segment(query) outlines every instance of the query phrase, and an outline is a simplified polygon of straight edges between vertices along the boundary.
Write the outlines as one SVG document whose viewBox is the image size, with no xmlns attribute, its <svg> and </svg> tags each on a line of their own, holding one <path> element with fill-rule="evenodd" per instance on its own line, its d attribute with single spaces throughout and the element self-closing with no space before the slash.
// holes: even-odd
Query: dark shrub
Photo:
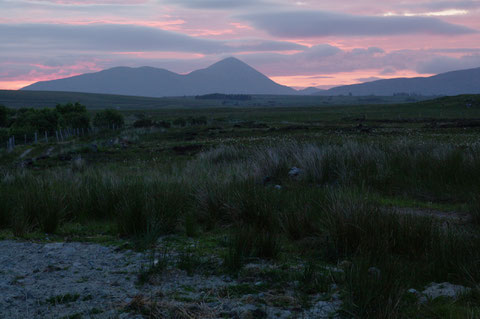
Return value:
<svg viewBox="0 0 480 319">
<path fill-rule="evenodd" d="M 151 127 L 155 124 L 154 123 L 151 119 L 140 119 L 136 121 L 135 121 L 133 125 L 136 128 L 140 128 Z"/>
<path fill-rule="evenodd" d="M 173 125 L 181 127 L 185 127 L 187 125 L 187 121 L 183 118 L 178 118 L 173 121 Z"/>
<path fill-rule="evenodd" d="M 93 121 L 94 126 L 102 128 L 110 128 L 114 126 L 118 128 L 123 127 L 124 123 L 124 118 L 122 114 L 116 110 L 112 109 L 106 109 L 96 114 Z"/>
</svg>

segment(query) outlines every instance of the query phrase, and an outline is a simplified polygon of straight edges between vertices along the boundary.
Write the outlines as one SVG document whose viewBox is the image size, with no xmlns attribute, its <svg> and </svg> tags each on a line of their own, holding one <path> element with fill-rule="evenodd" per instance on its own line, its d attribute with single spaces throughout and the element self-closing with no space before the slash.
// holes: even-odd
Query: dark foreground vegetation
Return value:
<svg viewBox="0 0 480 319">
<path fill-rule="evenodd" d="M 480 314 L 480 148 L 478 143 L 480 110 L 477 106 L 466 106 L 461 96 L 408 106 L 377 106 L 375 113 L 364 107 L 267 111 L 206 110 L 126 112 L 126 129 L 78 139 L 64 144 L 37 145 L 32 152 L 39 155 L 26 163 L 20 155 L 25 149 L 2 153 L 0 193 L 0 227 L 4 238 L 14 237 L 42 239 L 46 232 L 51 238 L 108 242 L 129 241 L 137 249 L 152 248 L 159 237 L 174 234 L 209 244 L 183 251 L 178 266 L 190 273 L 205 271 L 242 277 L 245 264 L 261 261 L 279 266 L 258 276 L 274 290 L 300 281 L 297 291 L 302 307 L 309 307 L 309 295 L 339 292 L 343 302 L 340 315 L 350 318 L 478 318 Z M 420 291 L 431 282 L 459 284 L 471 289 L 456 298 L 439 298 L 419 303 L 412 289 Z M 143 281 L 162 270 L 163 260 L 149 266 L 139 278 Z M 221 259 L 221 267 L 209 268 L 201 257 Z M 49 148 L 56 150 L 46 157 L 40 156 Z M 186 119 L 184 125 L 172 124 L 180 118 Z"/>
</svg>

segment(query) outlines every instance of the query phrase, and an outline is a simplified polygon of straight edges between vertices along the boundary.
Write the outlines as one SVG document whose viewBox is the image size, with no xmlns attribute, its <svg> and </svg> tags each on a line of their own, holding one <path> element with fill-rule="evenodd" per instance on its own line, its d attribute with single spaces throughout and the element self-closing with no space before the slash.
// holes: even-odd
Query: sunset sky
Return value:
<svg viewBox="0 0 480 319">
<path fill-rule="evenodd" d="M 17 89 L 37 81 L 61 78 L 118 66 L 152 66 L 182 73 L 205 67 L 225 57 L 235 56 L 280 83 L 298 88 L 312 86 L 323 88 L 384 78 L 410 76 L 426 76 L 453 70 L 480 67 L 480 1 L 366 0 L 297 0 L 82 0 L 0 0 L 0 89 Z"/>
</svg>

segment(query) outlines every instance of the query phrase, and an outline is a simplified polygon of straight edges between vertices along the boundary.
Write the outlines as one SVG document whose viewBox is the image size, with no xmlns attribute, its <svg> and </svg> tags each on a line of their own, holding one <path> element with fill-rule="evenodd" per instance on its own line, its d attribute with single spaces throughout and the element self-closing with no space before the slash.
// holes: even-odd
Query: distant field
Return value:
<svg viewBox="0 0 480 319">
<path fill-rule="evenodd" d="M 480 118 L 480 95 L 465 95 L 454 97 L 446 97 L 414 103 L 393 104 L 341 105 L 328 105 L 321 107 L 310 106 L 300 103 L 294 107 L 283 106 L 275 107 L 245 107 L 233 108 L 229 107 L 203 108 L 174 108 L 150 109 L 145 112 L 158 119 L 170 120 L 182 116 L 205 116 L 213 119 L 230 120 L 236 120 L 276 122 L 305 122 L 309 123 L 322 122 L 340 123 L 370 121 L 405 122 L 406 120 L 412 122 L 427 122 L 437 119 L 471 119 Z M 125 110 L 125 114 L 136 114 L 136 110 Z M 471 107 L 466 106 L 471 103 Z"/>
<path fill-rule="evenodd" d="M 91 109 L 113 108 L 124 109 L 146 109 L 169 108 L 193 108 L 216 107 L 224 106 L 229 107 L 247 107 L 312 106 L 347 105 L 384 104 L 409 103 L 430 99 L 433 97 L 426 97 L 416 96 L 412 97 L 406 96 L 385 97 L 375 96 L 362 97 L 340 96 L 282 96 L 256 95 L 248 101 L 199 100 L 192 97 L 159 98 L 98 94 L 67 92 L 20 91 L 0 90 L 0 104 L 13 108 L 24 107 L 53 107 L 59 103 L 79 102 Z"/>
</svg>

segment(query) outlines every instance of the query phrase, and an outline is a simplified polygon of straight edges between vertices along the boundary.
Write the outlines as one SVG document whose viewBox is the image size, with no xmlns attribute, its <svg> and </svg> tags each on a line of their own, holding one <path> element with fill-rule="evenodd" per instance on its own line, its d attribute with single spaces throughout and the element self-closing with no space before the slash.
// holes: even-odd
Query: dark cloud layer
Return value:
<svg viewBox="0 0 480 319">
<path fill-rule="evenodd" d="M 430 74 L 435 74 L 464 69 L 467 69 L 480 67 L 480 53 L 475 55 L 466 55 L 458 58 L 454 57 L 442 56 L 436 56 L 429 60 L 418 64 L 417 68 L 417 72 L 421 73 Z"/>
<path fill-rule="evenodd" d="M 480 8 L 480 1 L 427 1 L 427 2 L 400 4 L 398 6 L 406 9 L 421 8 L 431 10 L 437 10 L 460 9 L 473 9 Z"/>
<path fill-rule="evenodd" d="M 2 24 L 0 28 L 0 41 L 5 49 L 17 49 L 23 47 L 34 49 L 56 50 L 63 51 L 73 50 L 86 51 L 139 51 L 186 52 L 212 54 L 246 51 L 302 50 L 307 47 L 292 42 L 263 40 L 225 41 L 205 39 L 190 36 L 179 33 L 148 27 L 129 25 L 101 24 L 83 25 L 36 24 L 11 25 Z"/>
<path fill-rule="evenodd" d="M 262 4 L 264 1 L 252 0 L 168 0 L 164 2 L 167 2 L 173 4 L 191 8 L 214 9 L 227 9 L 243 7 Z"/>
<path fill-rule="evenodd" d="M 426 50 L 398 50 L 390 52 L 385 52 L 380 48 L 376 48 L 344 50 L 334 47 L 327 50 L 332 54 L 324 54 L 327 45 L 320 45 L 296 54 L 286 55 L 271 53 L 251 54 L 243 57 L 242 59 L 263 71 L 268 71 L 273 76 L 285 76 L 299 74 L 307 75 L 324 74 L 336 74 L 340 72 L 354 72 L 362 70 L 380 70 L 378 74 L 391 76 L 400 71 L 413 71 L 423 74 L 436 74 L 455 70 L 480 67 L 480 54 L 464 55 L 460 57 L 448 57 Z"/>
<path fill-rule="evenodd" d="M 421 33 L 445 35 L 455 35 L 473 33 L 477 31 L 460 25 L 448 23 L 436 18 L 428 17 L 384 16 L 361 16 L 318 11 L 295 11 L 293 12 L 279 12 L 250 14 L 239 16 L 239 18 L 246 20 L 258 28 L 265 30 L 274 36 L 296 38 L 331 36 L 376 36 L 395 35 L 416 34 Z"/>
</svg>

